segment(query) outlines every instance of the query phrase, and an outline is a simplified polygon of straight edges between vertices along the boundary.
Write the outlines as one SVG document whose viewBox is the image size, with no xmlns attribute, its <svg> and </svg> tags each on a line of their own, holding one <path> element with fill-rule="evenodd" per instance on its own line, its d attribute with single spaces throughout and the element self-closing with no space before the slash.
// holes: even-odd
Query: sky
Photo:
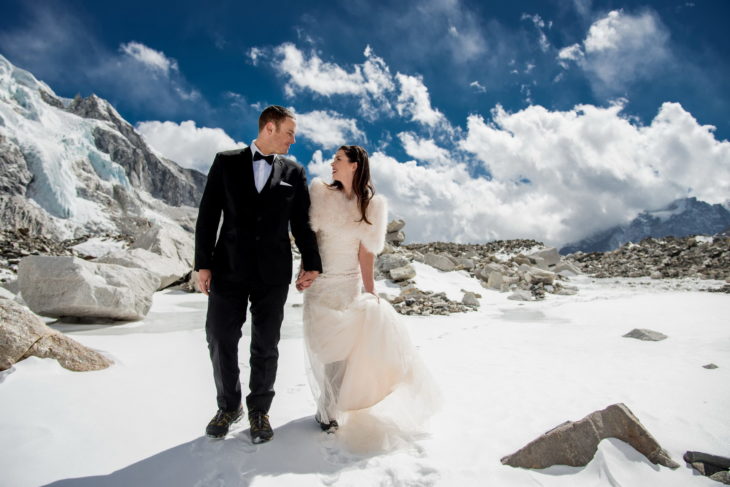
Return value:
<svg viewBox="0 0 730 487">
<path fill-rule="evenodd" d="M 368 149 L 375 189 L 388 197 L 392 217 L 405 218 L 407 240 L 481 242 L 502 238 L 533 238 L 558 246 L 631 219 L 640 211 L 660 208 L 689 195 L 711 203 L 730 203 L 730 45 L 722 25 L 730 15 L 730 3 L 723 0 L 605 1 L 578 0 L 502 1 L 436 0 L 388 2 L 354 0 L 327 2 L 175 2 L 130 0 L 120 3 L 64 0 L 48 1 L 0 0 L 0 54 L 50 85 L 60 97 L 96 94 L 110 101 L 156 150 L 182 165 L 207 172 L 216 152 L 246 145 L 255 138 L 258 113 L 270 103 L 291 107 L 297 114 L 298 136 L 290 154 L 308 168 L 310 176 L 329 177 L 329 161 L 341 144 L 359 144 Z"/>
</svg>

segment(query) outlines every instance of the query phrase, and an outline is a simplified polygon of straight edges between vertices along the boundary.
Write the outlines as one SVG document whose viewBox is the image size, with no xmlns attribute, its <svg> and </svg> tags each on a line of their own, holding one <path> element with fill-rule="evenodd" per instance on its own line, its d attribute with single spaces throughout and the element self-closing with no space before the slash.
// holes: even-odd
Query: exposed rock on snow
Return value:
<svg viewBox="0 0 730 487">
<path fill-rule="evenodd" d="M 688 451 L 684 454 L 683 459 L 692 466 L 695 470 L 701 474 L 719 482 L 730 485 L 730 458 L 718 456 L 700 452 Z"/>
<path fill-rule="evenodd" d="M 155 225 L 142 235 L 138 237 L 130 247 L 130 249 L 141 248 L 162 256 L 181 262 L 188 266 L 188 270 L 192 269 L 194 256 L 194 241 L 192 235 L 179 227 L 171 225 Z"/>
<path fill-rule="evenodd" d="M 456 264 L 450 259 L 446 256 L 433 253 L 428 253 L 424 255 L 424 263 L 433 267 L 439 270 L 446 272 L 452 271 L 456 268 Z"/>
<path fill-rule="evenodd" d="M 712 363 L 708 363 L 710 364 L 703 365 L 703 368 L 713 370 L 711 369 L 715 369 L 719 368 L 716 364 Z"/>
<path fill-rule="evenodd" d="M 475 308 L 480 306 L 480 301 L 479 303 L 478 297 L 475 293 L 469 292 L 465 292 L 465 293 L 462 299 L 462 303 L 467 306 L 474 307 L 476 307 Z"/>
<path fill-rule="evenodd" d="M 602 438 L 616 438 L 629 444 L 653 463 L 675 469 L 679 467 L 627 407 L 623 404 L 614 404 L 603 410 L 597 411 L 576 422 L 566 422 L 547 432 L 518 451 L 501 459 L 502 463 L 510 466 L 537 469 L 546 468 L 553 465 L 586 466 L 592 459 Z"/>
<path fill-rule="evenodd" d="M 31 310 L 39 314 L 52 317 L 103 318 L 118 320 L 138 320 L 143 318 L 150 309 L 153 293 L 159 288 L 159 278 L 150 271 L 111 264 L 98 264 L 71 257 L 30 256 L 20 260 L 18 276 L 21 295 Z"/>
<path fill-rule="evenodd" d="M 132 248 L 134 249 L 124 250 L 103 256 L 94 260 L 95 263 L 104 264 L 114 264 L 126 267 L 145 269 L 153 273 L 159 278 L 160 282 L 158 290 L 163 289 L 178 281 L 191 272 L 190 266 L 178 260 L 162 256 L 141 248 Z"/>
<path fill-rule="evenodd" d="M 599 278 L 612 277 L 639 277 L 655 275 L 665 278 L 696 277 L 711 279 L 725 280 L 730 278 L 730 238 L 721 236 L 711 238 L 687 237 L 683 238 L 665 237 L 660 239 L 648 238 L 637 244 L 629 243 L 614 251 L 603 253 L 576 253 L 566 257 L 573 261 L 585 272 Z"/>
<path fill-rule="evenodd" d="M 405 281 L 411 279 L 412 279 L 416 276 L 416 272 L 414 268 L 410 264 L 406 264 L 406 265 L 392 269 L 388 272 L 392 281 L 397 282 Z"/>
<path fill-rule="evenodd" d="M 634 329 L 629 332 L 622 337 L 634 338 L 645 341 L 660 341 L 669 337 L 659 332 L 648 329 Z"/>
<path fill-rule="evenodd" d="M 70 338 L 46 326 L 44 322 L 26 308 L 10 300 L 0 299 L 0 371 L 8 369 L 14 364 L 30 356 L 56 359 L 64 368 L 75 371 L 88 371 L 106 368 L 113 363 L 101 354 L 82 345 Z"/>
</svg>

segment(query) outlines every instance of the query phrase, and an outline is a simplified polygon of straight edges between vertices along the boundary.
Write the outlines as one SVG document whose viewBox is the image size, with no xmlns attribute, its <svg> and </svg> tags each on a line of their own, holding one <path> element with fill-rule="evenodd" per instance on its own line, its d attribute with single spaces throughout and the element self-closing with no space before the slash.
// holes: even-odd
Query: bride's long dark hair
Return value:
<svg viewBox="0 0 730 487">
<path fill-rule="evenodd" d="M 342 150 L 350 163 L 358 163 L 357 168 L 353 176 L 353 191 L 358 201 L 358 205 L 361 215 L 361 221 L 372 224 L 367 218 L 366 213 L 367 209 L 374 194 L 374 188 L 371 182 L 369 167 L 369 159 L 367 151 L 362 147 L 355 145 L 342 146 L 337 150 Z M 341 191 L 344 189 L 342 183 L 338 181 L 334 181 L 330 186 Z"/>
</svg>

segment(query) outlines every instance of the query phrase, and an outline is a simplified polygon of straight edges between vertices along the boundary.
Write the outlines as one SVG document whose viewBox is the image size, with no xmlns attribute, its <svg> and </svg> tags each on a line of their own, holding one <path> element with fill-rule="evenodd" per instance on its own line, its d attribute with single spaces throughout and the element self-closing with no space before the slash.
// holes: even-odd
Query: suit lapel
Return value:
<svg viewBox="0 0 730 487">
<path fill-rule="evenodd" d="M 253 170 L 252 152 L 249 146 L 241 154 L 241 179 L 239 180 L 242 184 L 241 186 L 245 192 L 252 192 L 256 195 L 258 193 L 255 186 L 255 180 Z"/>
</svg>

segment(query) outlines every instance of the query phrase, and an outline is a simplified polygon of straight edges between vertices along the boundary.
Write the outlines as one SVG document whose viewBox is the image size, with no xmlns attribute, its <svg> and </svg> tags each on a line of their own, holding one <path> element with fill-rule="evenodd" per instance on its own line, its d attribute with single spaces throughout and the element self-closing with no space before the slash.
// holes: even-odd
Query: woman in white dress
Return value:
<svg viewBox="0 0 730 487">
<path fill-rule="evenodd" d="M 317 406 L 316 420 L 324 431 L 333 432 L 339 428 L 338 438 L 346 438 L 348 446 L 356 450 L 389 449 L 423 429 L 424 420 L 436 410 L 439 395 L 428 372 L 418 356 L 398 315 L 389 303 L 376 295 L 374 284 L 374 258 L 384 247 L 387 222 L 387 201 L 383 196 L 375 194 L 370 179 L 368 153 L 360 146 L 343 146 L 338 150 L 332 163 L 333 184 L 327 184 L 317 177 L 311 184 L 310 225 L 316 233 L 324 271 L 305 291 L 303 312 L 305 341 L 310 368 L 310 383 Z"/>
</svg>

